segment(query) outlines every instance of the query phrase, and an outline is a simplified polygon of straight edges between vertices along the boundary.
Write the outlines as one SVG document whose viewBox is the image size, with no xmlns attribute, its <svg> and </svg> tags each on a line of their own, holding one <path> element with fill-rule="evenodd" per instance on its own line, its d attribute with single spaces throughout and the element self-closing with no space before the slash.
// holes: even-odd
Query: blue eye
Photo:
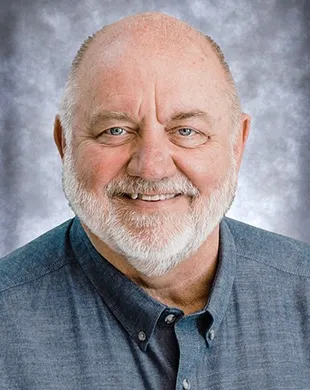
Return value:
<svg viewBox="0 0 310 390">
<path fill-rule="evenodd" d="M 192 135 L 193 131 L 192 129 L 188 128 L 181 128 L 183 129 L 179 129 L 179 131 L 180 135 L 185 136 L 187 136 Z"/>
<path fill-rule="evenodd" d="M 107 132 L 112 135 L 122 135 L 124 133 L 124 129 L 119 127 L 115 127 L 108 129 Z"/>
</svg>

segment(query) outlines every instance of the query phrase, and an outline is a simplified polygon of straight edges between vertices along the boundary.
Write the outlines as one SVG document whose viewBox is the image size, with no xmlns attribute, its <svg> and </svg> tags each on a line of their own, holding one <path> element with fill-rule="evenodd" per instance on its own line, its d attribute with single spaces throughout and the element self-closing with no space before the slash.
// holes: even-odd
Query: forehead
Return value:
<svg viewBox="0 0 310 390">
<path fill-rule="evenodd" d="M 179 39 L 173 41 L 159 42 L 133 42 L 123 38 L 113 39 L 103 44 L 98 42 L 91 47 L 78 73 L 80 93 L 78 98 L 80 105 L 87 116 L 101 107 L 106 110 L 127 112 L 139 116 L 144 115 L 152 106 L 156 106 L 157 114 L 163 121 L 175 111 L 198 109 L 212 111 L 217 115 L 224 106 L 226 87 L 222 70 L 218 60 L 210 48 L 202 41 L 195 42 L 192 38 L 184 37 L 183 42 Z"/>
</svg>

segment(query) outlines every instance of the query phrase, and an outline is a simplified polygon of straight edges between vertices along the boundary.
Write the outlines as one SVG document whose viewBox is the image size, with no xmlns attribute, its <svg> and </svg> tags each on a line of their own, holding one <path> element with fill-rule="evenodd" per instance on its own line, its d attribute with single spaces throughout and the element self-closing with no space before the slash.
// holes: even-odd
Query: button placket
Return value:
<svg viewBox="0 0 310 390">
<path fill-rule="evenodd" d="M 198 315 L 189 315 L 177 321 L 175 327 L 175 332 L 179 346 L 180 353 L 179 366 L 177 378 L 177 388 L 185 390 L 194 389 L 196 383 L 195 372 L 197 365 L 201 358 L 202 346 L 204 345 L 204 341 L 197 325 L 197 319 Z"/>
</svg>

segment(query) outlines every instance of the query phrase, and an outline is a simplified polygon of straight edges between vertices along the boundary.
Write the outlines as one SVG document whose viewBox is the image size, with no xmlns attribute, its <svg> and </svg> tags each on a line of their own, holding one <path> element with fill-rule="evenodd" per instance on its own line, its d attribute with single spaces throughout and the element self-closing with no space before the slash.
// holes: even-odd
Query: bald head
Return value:
<svg viewBox="0 0 310 390">
<path fill-rule="evenodd" d="M 158 50 L 165 48 L 168 44 L 173 42 L 181 44 L 185 37 L 194 40 L 198 38 L 202 39 L 202 34 L 187 24 L 180 20 L 164 14 L 156 12 L 148 12 L 127 17 L 110 25 L 104 27 L 85 40 L 77 54 L 73 62 L 71 71 L 75 72 L 78 68 L 84 57 L 88 49 L 96 42 L 103 48 L 112 42 L 119 42 L 126 39 L 128 43 L 135 45 L 145 45 L 149 47 L 151 43 L 153 49 Z"/>
<path fill-rule="evenodd" d="M 93 34 L 84 41 L 73 61 L 71 69 L 71 74 L 76 72 L 86 53 L 87 49 L 91 46 L 94 41 L 98 40 L 104 49 L 104 44 L 126 37 L 130 39 L 136 45 L 145 43 L 149 47 L 151 42 L 154 43 L 153 49 L 157 48 L 167 49 L 168 44 L 172 42 L 182 45 L 191 43 L 196 44 L 200 42 L 202 51 L 207 51 L 211 49 L 217 58 L 229 83 L 233 83 L 232 77 L 228 65 L 225 60 L 224 55 L 220 48 L 211 37 L 202 33 L 186 23 L 173 17 L 157 12 L 148 12 L 127 17 L 110 25 L 104 27 Z"/>
<path fill-rule="evenodd" d="M 85 40 L 73 61 L 60 110 L 60 116 L 66 137 L 70 137 L 72 129 L 72 121 L 74 114 L 74 107 L 77 101 L 83 84 L 87 86 L 89 75 L 101 68 L 107 68 L 110 64 L 114 65 L 116 61 L 132 58 L 138 53 L 146 58 L 153 56 L 159 57 L 163 55 L 178 58 L 186 52 L 191 56 L 194 62 L 202 60 L 217 68 L 217 72 L 222 76 L 223 95 L 231 106 L 232 130 L 241 113 L 240 104 L 232 76 L 221 49 L 210 37 L 203 34 L 184 22 L 165 14 L 152 12 L 135 15 L 127 17 L 103 28 Z"/>
</svg>

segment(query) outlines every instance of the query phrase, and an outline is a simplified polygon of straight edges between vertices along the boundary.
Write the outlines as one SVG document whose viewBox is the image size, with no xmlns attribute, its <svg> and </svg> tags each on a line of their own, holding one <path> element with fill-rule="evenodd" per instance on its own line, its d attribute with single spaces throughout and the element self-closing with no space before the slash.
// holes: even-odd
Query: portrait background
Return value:
<svg viewBox="0 0 310 390">
<path fill-rule="evenodd" d="M 0 235 L 1 239 L 0 256 L 9 252 L 73 216 L 61 190 L 61 162 L 53 142 L 53 123 L 67 75 L 74 56 L 83 40 L 104 25 L 109 24 L 129 14 L 147 11 L 161 11 L 184 20 L 214 38 L 223 50 L 237 84 L 244 111 L 252 115 L 252 127 L 240 174 L 237 196 L 228 216 L 262 228 L 290 236 L 310 243 L 310 106 L 309 78 L 310 64 L 310 5 L 309 1 L 205 0 L 155 0 L 151 1 L 129 0 L 124 1 L 96 0 L 65 1 L 59 0 L 1 1 L 0 14 L 0 56 L 0 100 L 0 154 Z"/>
</svg>

